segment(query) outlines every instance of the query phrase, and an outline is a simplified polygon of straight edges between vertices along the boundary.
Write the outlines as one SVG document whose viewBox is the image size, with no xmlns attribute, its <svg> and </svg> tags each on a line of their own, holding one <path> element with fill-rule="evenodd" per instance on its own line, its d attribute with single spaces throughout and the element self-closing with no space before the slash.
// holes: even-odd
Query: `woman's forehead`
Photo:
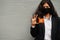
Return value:
<svg viewBox="0 0 60 40">
<path fill-rule="evenodd" d="M 47 2 L 43 4 L 43 7 L 48 8 L 46 7 L 50 8 L 49 4 Z"/>
<path fill-rule="evenodd" d="M 44 6 L 49 6 L 49 4 L 47 2 L 42 5 Z"/>
</svg>

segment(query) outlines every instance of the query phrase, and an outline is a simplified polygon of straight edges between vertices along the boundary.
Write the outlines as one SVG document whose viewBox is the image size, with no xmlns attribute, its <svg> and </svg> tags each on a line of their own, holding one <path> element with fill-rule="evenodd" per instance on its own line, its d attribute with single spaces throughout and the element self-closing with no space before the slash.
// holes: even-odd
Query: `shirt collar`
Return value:
<svg viewBox="0 0 60 40">
<path fill-rule="evenodd" d="M 48 19 L 44 16 L 43 15 L 44 19 L 49 20 L 51 20 L 52 16 L 51 14 L 49 19 Z"/>
</svg>

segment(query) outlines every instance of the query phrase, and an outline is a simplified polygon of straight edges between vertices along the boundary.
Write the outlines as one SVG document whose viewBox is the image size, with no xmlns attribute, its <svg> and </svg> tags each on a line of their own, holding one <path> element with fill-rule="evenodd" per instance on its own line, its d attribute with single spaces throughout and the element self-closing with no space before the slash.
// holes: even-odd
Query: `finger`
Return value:
<svg viewBox="0 0 60 40">
<path fill-rule="evenodd" d="M 37 17 L 39 15 L 36 14 L 33 16 Z"/>
<path fill-rule="evenodd" d="M 32 19 L 32 22 L 35 22 L 36 20 L 37 19 Z"/>
<path fill-rule="evenodd" d="M 35 16 L 37 19 L 38 14 L 36 14 Z"/>
<path fill-rule="evenodd" d="M 33 17 L 35 18 L 39 15 L 36 14 L 34 14 Z"/>
</svg>

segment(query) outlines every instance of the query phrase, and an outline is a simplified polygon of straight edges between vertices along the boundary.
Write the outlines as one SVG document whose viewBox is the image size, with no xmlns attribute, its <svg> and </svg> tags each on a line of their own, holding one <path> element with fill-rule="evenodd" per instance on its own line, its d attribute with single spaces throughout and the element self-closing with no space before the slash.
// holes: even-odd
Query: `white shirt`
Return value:
<svg viewBox="0 0 60 40">
<path fill-rule="evenodd" d="M 51 40 L 51 32 L 52 26 L 52 22 L 51 17 L 53 16 L 50 16 L 50 19 L 46 19 L 44 15 L 44 19 L 45 29 L 45 35 L 44 40 Z M 35 28 L 35 26 L 32 27 Z"/>
<path fill-rule="evenodd" d="M 47 40 L 51 40 L 51 34 L 52 24 L 51 17 L 50 15 L 50 19 L 46 19 L 44 15 L 44 19 L 45 29 L 45 35 L 44 39 Z"/>
</svg>

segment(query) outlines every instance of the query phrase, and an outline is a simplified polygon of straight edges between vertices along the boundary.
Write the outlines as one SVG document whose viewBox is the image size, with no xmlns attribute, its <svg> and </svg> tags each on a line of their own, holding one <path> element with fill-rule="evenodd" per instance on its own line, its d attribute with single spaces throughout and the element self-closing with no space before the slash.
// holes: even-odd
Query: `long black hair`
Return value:
<svg viewBox="0 0 60 40">
<path fill-rule="evenodd" d="M 58 17 L 58 15 L 51 1 L 52 0 L 42 0 L 39 5 L 35 13 L 33 14 L 38 14 L 38 16 L 43 17 L 42 13 L 41 12 L 42 9 L 40 8 L 43 7 L 44 3 L 48 3 L 52 10 L 53 11 L 52 16 L 54 17 Z"/>
</svg>

